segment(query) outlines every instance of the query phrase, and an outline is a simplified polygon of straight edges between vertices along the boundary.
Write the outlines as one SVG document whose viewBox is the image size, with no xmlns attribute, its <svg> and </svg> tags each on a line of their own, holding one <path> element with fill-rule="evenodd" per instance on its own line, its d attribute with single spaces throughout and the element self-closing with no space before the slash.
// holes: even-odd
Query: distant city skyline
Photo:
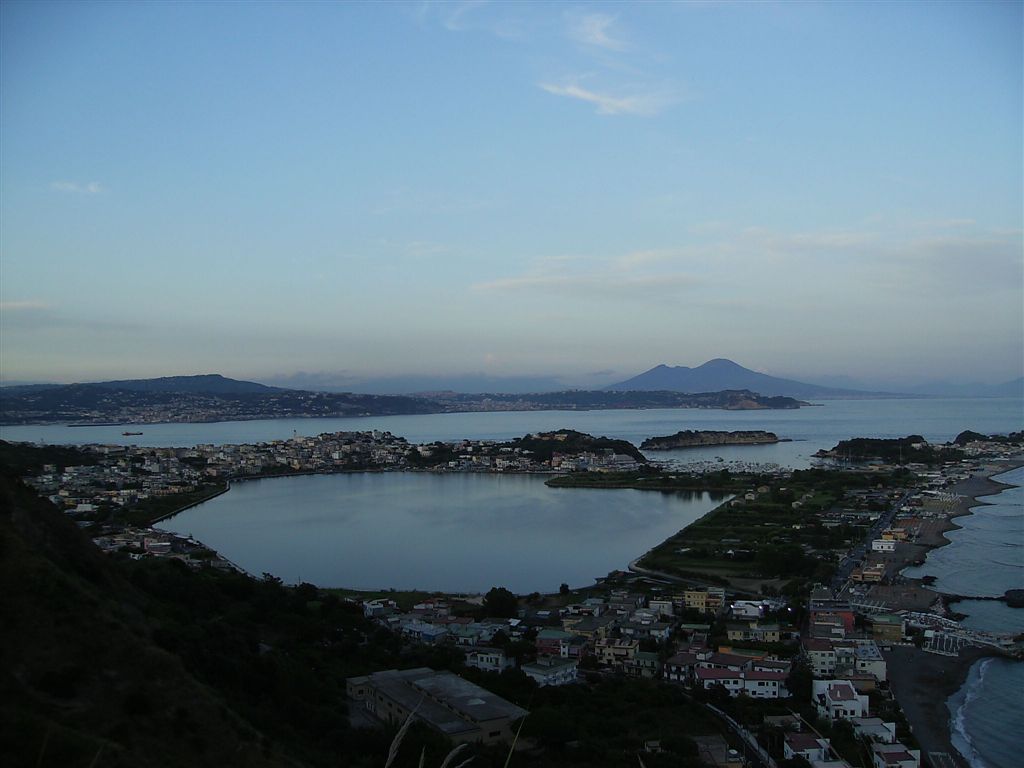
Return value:
<svg viewBox="0 0 1024 768">
<path fill-rule="evenodd" d="M 2 381 L 83 381 L 216 372 L 239 379 L 282 380 L 299 372 L 361 378 L 451 374 L 550 377 L 600 386 L 661 364 L 695 366 L 720 356 L 765 373 L 809 381 L 840 375 L 871 382 L 1006 382 L 1024 371 L 1022 3 L 551 3 L 7 3 L 0 5 L 0 364 Z"/>
</svg>

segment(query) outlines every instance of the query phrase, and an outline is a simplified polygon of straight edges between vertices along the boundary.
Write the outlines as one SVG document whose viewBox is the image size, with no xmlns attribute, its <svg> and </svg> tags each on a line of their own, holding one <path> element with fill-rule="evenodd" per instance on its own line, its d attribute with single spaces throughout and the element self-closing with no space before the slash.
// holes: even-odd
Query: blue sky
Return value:
<svg viewBox="0 0 1024 768">
<path fill-rule="evenodd" d="M 84 380 L 207 372 L 255 378 L 305 371 L 357 375 L 483 371 L 494 375 L 557 374 L 583 382 L 599 370 L 631 375 L 658 363 L 694 365 L 716 356 L 779 375 L 1002 381 L 1021 375 L 1024 335 L 1022 257 L 1022 5 L 1018 3 L 717 3 L 18 3 L 0 5 L 0 222 L 0 360 L 4 380 Z"/>
</svg>

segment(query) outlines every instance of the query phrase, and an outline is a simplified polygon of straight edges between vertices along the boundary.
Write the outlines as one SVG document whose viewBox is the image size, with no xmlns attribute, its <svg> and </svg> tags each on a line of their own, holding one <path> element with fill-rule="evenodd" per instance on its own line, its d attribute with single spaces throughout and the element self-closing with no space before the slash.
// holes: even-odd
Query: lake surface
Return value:
<svg viewBox="0 0 1024 768">
<path fill-rule="evenodd" d="M 543 476 L 409 473 L 354 473 L 269 479 L 236 483 L 227 493 L 161 523 L 160 528 L 194 536 L 252 573 L 270 572 L 287 582 L 370 589 L 385 588 L 485 592 L 493 586 L 504 586 L 517 593 L 556 591 L 561 583 L 582 587 L 615 569 L 625 569 L 631 561 L 727 499 L 722 495 L 645 492 L 632 490 L 552 489 L 545 486 Z"/>
<path fill-rule="evenodd" d="M 831 400 L 796 410 L 730 411 L 707 409 L 491 412 L 378 417 L 258 420 L 241 422 L 90 427 L 69 427 L 65 425 L 0 426 L 0 439 L 57 444 L 131 444 L 143 446 L 191 446 L 199 444 L 253 443 L 340 431 L 385 430 L 414 442 L 451 441 L 465 438 L 506 440 L 534 432 L 565 428 L 640 443 L 648 437 L 672 434 L 680 430 L 767 430 L 796 442 L 759 446 L 729 446 L 650 453 L 652 458 L 697 461 L 717 459 L 770 463 L 797 468 L 807 467 L 814 452 L 822 448 L 832 448 L 839 440 L 857 436 L 887 438 L 919 434 L 931 441 L 948 441 L 967 428 L 989 435 L 1024 429 L 1024 402 L 1020 398 L 956 399 Z M 144 432 L 141 436 L 122 436 L 125 430 Z"/>
</svg>

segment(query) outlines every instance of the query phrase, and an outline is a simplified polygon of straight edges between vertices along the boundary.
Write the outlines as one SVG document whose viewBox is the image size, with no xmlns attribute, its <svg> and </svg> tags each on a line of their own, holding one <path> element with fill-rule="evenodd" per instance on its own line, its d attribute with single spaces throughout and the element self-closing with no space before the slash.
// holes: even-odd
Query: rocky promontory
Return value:
<svg viewBox="0 0 1024 768">
<path fill-rule="evenodd" d="M 770 444 L 786 441 L 779 439 L 775 433 L 757 430 L 753 431 L 737 431 L 683 430 L 673 435 L 647 438 L 641 445 L 641 450 L 670 450 L 683 448 L 700 447 L 720 445 L 751 445 Z"/>
</svg>

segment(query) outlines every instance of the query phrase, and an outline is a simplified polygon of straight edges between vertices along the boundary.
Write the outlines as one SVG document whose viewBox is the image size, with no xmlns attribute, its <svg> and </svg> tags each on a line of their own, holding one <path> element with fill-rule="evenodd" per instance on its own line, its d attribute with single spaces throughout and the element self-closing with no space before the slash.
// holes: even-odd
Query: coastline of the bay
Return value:
<svg viewBox="0 0 1024 768">
<path fill-rule="evenodd" d="M 924 752 L 945 752 L 962 768 L 971 768 L 971 762 L 955 748 L 953 737 L 953 718 L 949 706 L 950 699 L 958 695 L 969 680 L 973 667 L 989 657 L 1015 658 L 994 648 L 974 647 L 963 648 L 955 657 L 926 652 L 912 647 L 894 647 L 885 653 L 888 662 L 890 686 Z M 963 528 L 954 520 L 974 514 L 975 510 L 994 503 L 983 499 L 1015 486 L 992 478 L 1024 466 L 1024 457 L 1001 462 L 989 462 L 981 474 L 973 476 L 952 486 L 950 491 L 961 495 L 954 510 L 924 543 L 928 553 L 953 543 L 947 534 Z M 949 594 L 934 589 L 937 598 L 948 604 Z M 907 579 L 922 584 L 921 579 Z"/>
</svg>

